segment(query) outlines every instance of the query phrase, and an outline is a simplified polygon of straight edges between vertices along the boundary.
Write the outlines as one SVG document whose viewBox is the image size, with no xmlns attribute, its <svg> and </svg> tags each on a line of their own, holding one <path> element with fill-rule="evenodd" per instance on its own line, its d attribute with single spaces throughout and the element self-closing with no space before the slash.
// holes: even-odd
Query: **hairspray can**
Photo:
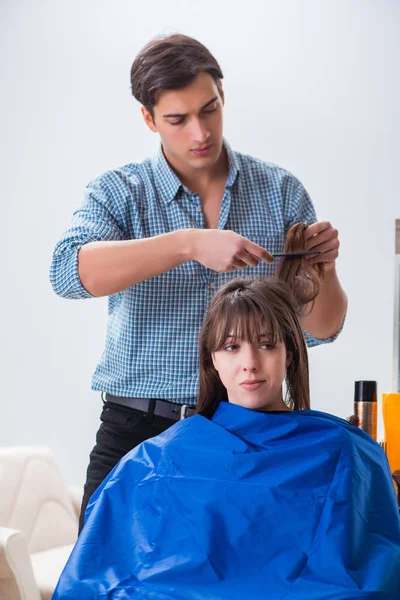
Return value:
<svg viewBox="0 0 400 600">
<path fill-rule="evenodd" d="M 377 381 L 355 381 L 354 406 L 354 412 L 359 420 L 359 427 L 371 436 L 375 440 L 377 440 Z"/>
</svg>

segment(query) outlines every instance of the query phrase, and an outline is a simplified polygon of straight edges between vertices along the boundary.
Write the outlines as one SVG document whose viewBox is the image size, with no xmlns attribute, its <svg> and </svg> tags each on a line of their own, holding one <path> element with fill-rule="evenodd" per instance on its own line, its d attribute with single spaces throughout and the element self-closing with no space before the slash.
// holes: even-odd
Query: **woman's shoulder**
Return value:
<svg viewBox="0 0 400 600">
<path fill-rule="evenodd" d="M 384 452 L 378 443 L 367 433 L 360 428 L 350 423 L 346 420 L 338 416 L 318 410 L 306 410 L 294 412 L 304 429 L 319 431 L 321 440 L 328 439 L 335 440 L 349 451 L 361 452 L 373 460 L 379 460 L 386 459 Z"/>
<path fill-rule="evenodd" d="M 175 454 L 177 450 L 182 451 L 189 446 L 192 447 L 198 445 L 198 442 L 203 441 L 209 435 L 213 425 L 210 420 L 200 415 L 195 415 L 179 421 L 160 434 L 144 441 L 126 455 L 126 459 L 134 460 L 140 455 L 151 456 L 154 462 L 167 457 L 173 453 Z"/>
</svg>

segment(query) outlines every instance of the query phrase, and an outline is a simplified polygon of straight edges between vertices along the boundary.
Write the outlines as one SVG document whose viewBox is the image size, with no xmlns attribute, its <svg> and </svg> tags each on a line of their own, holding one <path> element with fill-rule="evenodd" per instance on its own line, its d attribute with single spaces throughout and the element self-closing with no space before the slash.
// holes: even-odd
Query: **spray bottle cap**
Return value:
<svg viewBox="0 0 400 600">
<path fill-rule="evenodd" d="M 355 383 L 354 402 L 377 402 L 377 381 L 363 381 L 356 381 Z"/>
</svg>

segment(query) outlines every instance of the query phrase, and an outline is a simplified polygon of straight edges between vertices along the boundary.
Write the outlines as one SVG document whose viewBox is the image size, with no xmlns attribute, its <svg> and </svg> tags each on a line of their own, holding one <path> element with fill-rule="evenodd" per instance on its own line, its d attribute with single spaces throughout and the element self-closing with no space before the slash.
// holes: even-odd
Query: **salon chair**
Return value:
<svg viewBox="0 0 400 600">
<path fill-rule="evenodd" d="M 77 537 L 79 515 L 82 493 L 79 488 L 67 488 L 63 480 L 50 449 L 38 447 L 0 447 L 0 600 L 50 600 L 59 577 L 67 561 Z"/>
</svg>

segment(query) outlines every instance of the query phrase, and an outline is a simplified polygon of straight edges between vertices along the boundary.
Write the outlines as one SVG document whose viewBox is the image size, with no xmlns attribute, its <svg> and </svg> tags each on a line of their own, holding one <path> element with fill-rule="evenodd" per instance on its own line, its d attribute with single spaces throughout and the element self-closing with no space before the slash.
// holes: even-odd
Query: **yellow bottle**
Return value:
<svg viewBox="0 0 400 600">
<path fill-rule="evenodd" d="M 395 471 L 400 469 L 400 393 L 391 393 L 389 394 L 382 394 L 382 407 L 385 432 L 385 439 L 387 446 L 387 455 L 392 473 Z"/>
</svg>

